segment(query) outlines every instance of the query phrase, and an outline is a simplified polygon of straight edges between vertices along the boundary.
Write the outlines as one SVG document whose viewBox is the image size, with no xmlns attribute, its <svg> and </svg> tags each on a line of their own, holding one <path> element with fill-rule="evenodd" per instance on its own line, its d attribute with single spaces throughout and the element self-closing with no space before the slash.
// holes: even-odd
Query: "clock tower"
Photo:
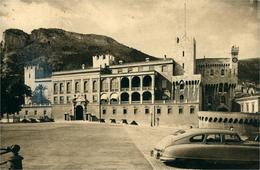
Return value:
<svg viewBox="0 0 260 170">
<path fill-rule="evenodd" d="M 231 51 L 231 66 L 233 77 L 237 77 L 238 75 L 238 59 L 239 47 L 235 46 L 232 46 Z"/>
</svg>

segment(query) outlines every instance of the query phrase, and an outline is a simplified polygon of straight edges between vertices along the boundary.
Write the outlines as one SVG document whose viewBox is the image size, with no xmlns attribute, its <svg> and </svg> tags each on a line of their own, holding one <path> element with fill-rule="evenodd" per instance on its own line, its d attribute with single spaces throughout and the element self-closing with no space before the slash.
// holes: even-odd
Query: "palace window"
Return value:
<svg viewBox="0 0 260 170">
<path fill-rule="evenodd" d="M 145 110 L 145 114 L 149 114 L 150 113 L 149 108 L 146 108 Z"/>
<path fill-rule="evenodd" d="M 246 103 L 246 111 L 249 112 L 249 105 L 250 104 Z"/>
<path fill-rule="evenodd" d="M 252 102 L 252 112 L 255 112 L 254 102 L 253 104 Z"/>
<path fill-rule="evenodd" d="M 185 52 L 183 50 L 182 52 L 182 56 L 184 57 L 185 56 Z"/>
<path fill-rule="evenodd" d="M 210 71 L 210 75 L 213 76 L 214 74 L 214 70 L 212 68 Z"/>
<path fill-rule="evenodd" d="M 78 92 L 80 92 L 80 86 L 79 82 L 76 82 L 75 85 L 75 90 L 76 94 Z"/>
<path fill-rule="evenodd" d="M 63 94 L 64 92 L 64 83 L 60 83 L 60 93 Z"/>
<path fill-rule="evenodd" d="M 157 108 L 157 114 L 161 114 L 161 109 L 159 108 Z"/>
<path fill-rule="evenodd" d="M 109 80 L 105 79 L 101 81 L 101 87 L 102 91 L 108 91 L 108 81 Z"/>
<path fill-rule="evenodd" d="M 184 70 L 184 64 L 183 62 L 182 67 Z"/>
<path fill-rule="evenodd" d="M 221 101 L 220 102 L 225 104 L 226 103 L 226 99 L 225 96 L 221 96 Z"/>
<path fill-rule="evenodd" d="M 137 114 L 138 113 L 138 109 L 136 108 L 134 108 L 134 114 Z"/>
<path fill-rule="evenodd" d="M 64 102 L 64 96 L 60 96 L 60 104 L 63 104 Z"/>
<path fill-rule="evenodd" d="M 127 109 L 123 109 L 123 114 L 127 114 Z"/>
<path fill-rule="evenodd" d="M 54 94 L 57 94 L 58 92 L 58 87 L 57 83 L 54 83 Z"/>
<path fill-rule="evenodd" d="M 112 112 L 114 113 L 112 114 L 116 114 L 116 109 L 114 108 Z"/>
<path fill-rule="evenodd" d="M 97 92 L 98 87 L 97 86 L 97 81 L 95 79 L 93 82 L 93 92 Z"/>
<path fill-rule="evenodd" d="M 71 97 L 69 96 L 67 96 L 67 103 L 71 103 Z"/>
<path fill-rule="evenodd" d="M 182 95 L 180 95 L 180 99 L 179 97 L 181 103 L 184 102 L 184 96 Z"/>
<path fill-rule="evenodd" d="M 106 109 L 103 109 L 102 112 L 104 114 L 106 114 Z"/>
<path fill-rule="evenodd" d="M 183 114 L 183 107 L 179 107 L 179 114 Z"/>
<path fill-rule="evenodd" d="M 118 89 L 118 79 L 115 78 L 111 80 L 111 90 L 113 91 L 117 91 Z"/>
<path fill-rule="evenodd" d="M 184 88 L 184 82 L 182 80 L 180 83 L 180 89 L 183 90 Z"/>
<path fill-rule="evenodd" d="M 98 99 L 97 95 L 93 95 L 93 101 L 94 103 L 98 101 Z"/>
<path fill-rule="evenodd" d="M 84 92 L 88 92 L 88 85 L 89 87 L 88 81 L 84 81 Z"/>
<path fill-rule="evenodd" d="M 71 83 L 69 81 L 67 84 L 67 93 L 71 93 Z"/>
<path fill-rule="evenodd" d="M 195 112 L 195 108 L 193 107 L 194 106 L 190 107 L 190 114 L 193 114 Z"/>
<path fill-rule="evenodd" d="M 54 97 L 54 104 L 58 104 L 58 97 Z"/>
<path fill-rule="evenodd" d="M 37 115 L 37 110 L 35 110 L 34 113 L 34 115 Z"/>
<path fill-rule="evenodd" d="M 225 75 L 225 70 L 223 69 L 221 69 L 221 74 L 222 76 Z"/>
<path fill-rule="evenodd" d="M 25 110 L 25 115 L 28 115 L 28 110 Z"/>
<path fill-rule="evenodd" d="M 170 107 L 168 107 L 168 114 L 171 114 L 172 112 L 172 108 Z"/>
</svg>

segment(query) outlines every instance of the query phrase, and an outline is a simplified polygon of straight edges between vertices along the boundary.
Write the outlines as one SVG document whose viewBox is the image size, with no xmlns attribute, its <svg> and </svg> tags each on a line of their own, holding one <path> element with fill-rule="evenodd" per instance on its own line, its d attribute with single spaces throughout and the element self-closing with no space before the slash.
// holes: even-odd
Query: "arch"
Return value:
<svg viewBox="0 0 260 170">
<path fill-rule="evenodd" d="M 93 92 L 96 92 L 98 88 L 97 85 L 97 81 L 95 79 L 93 82 Z"/>
<path fill-rule="evenodd" d="M 224 86 L 224 92 L 228 92 L 228 87 L 229 89 L 228 84 L 229 83 L 225 83 Z"/>
<path fill-rule="evenodd" d="M 67 93 L 71 93 L 71 83 L 69 82 L 68 81 L 66 85 L 67 87 Z"/>
<path fill-rule="evenodd" d="M 140 101 L 140 94 L 137 92 L 133 92 L 131 96 L 132 97 L 132 101 Z"/>
<path fill-rule="evenodd" d="M 228 120 L 226 117 L 223 122 L 226 123 Z"/>
<path fill-rule="evenodd" d="M 221 75 L 225 75 L 225 70 L 223 69 L 221 69 Z"/>
<path fill-rule="evenodd" d="M 129 124 L 133 125 L 137 125 L 139 124 L 135 121 L 133 121 Z"/>
<path fill-rule="evenodd" d="M 248 119 L 245 119 L 244 124 L 249 124 Z"/>
<path fill-rule="evenodd" d="M 79 92 L 80 90 L 79 82 L 75 82 L 75 92 Z"/>
<path fill-rule="evenodd" d="M 218 120 L 216 116 L 213 121 L 216 122 L 218 122 L 216 121 Z"/>
<path fill-rule="evenodd" d="M 204 117 L 202 117 L 202 122 L 204 119 Z"/>
<path fill-rule="evenodd" d="M 117 91 L 118 89 L 118 79 L 117 78 L 113 78 L 112 80 L 111 78 L 111 90 L 113 91 Z"/>
<path fill-rule="evenodd" d="M 209 122 L 212 122 L 212 117 L 210 117 L 209 120 Z"/>
<path fill-rule="evenodd" d="M 243 123 L 243 119 L 240 119 L 239 122 L 239 124 L 242 124 Z"/>
<path fill-rule="evenodd" d="M 233 123 L 237 123 L 238 121 L 237 117 L 236 120 L 235 118 Z"/>
<path fill-rule="evenodd" d="M 114 93 L 110 95 L 110 102 L 111 104 L 115 104 L 119 102 L 118 101 L 119 97 L 117 93 Z"/>
<path fill-rule="evenodd" d="M 84 92 L 87 92 L 88 90 L 88 81 L 84 81 Z"/>
<path fill-rule="evenodd" d="M 131 87 L 140 87 L 140 78 L 138 76 L 134 76 L 132 79 L 131 85 L 133 86 Z"/>
<path fill-rule="evenodd" d="M 229 120 L 229 123 L 232 123 L 233 121 L 233 119 L 231 117 Z"/>
<path fill-rule="evenodd" d="M 100 98 L 101 103 L 103 104 L 108 103 L 108 97 L 106 93 L 103 93 Z"/>
<path fill-rule="evenodd" d="M 62 93 L 64 92 L 64 83 L 60 83 L 60 90 L 59 88 L 61 94 Z"/>
<path fill-rule="evenodd" d="M 205 117 L 205 121 L 208 121 L 208 117 Z"/>
<path fill-rule="evenodd" d="M 83 120 L 83 107 L 81 105 L 77 105 L 79 106 L 76 106 L 75 113 L 75 120 Z"/>
<path fill-rule="evenodd" d="M 121 101 L 124 102 L 128 102 L 129 100 L 129 94 L 125 92 L 121 94 Z"/>
<path fill-rule="evenodd" d="M 108 91 L 108 79 L 104 79 L 102 80 L 101 81 L 101 91 Z"/>
<path fill-rule="evenodd" d="M 54 94 L 57 94 L 58 92 L 58 84 L 56 83 L 54 83 Z"/>
<path fill-rule="evenodd" d="M 184 89 L 185 84 L 183 80 L 181 80 L 180 83 L 180 88 L 181 90 Z"/>
<path fill-rule="evenodd" d="M 219 118 L 218 122 L 221 123 L 223 119 L 221 118 Z"/>
<path fill-rule="evenodd" d="M 143 98 L 143 100 L 147 100 L 146 101 L 148 100 L 152 100 L 152 96 L 151 92 L 147 91 L 142 94 Z"/>
<path fill-rule="evenodd" d="M 152 80 L 151 76 L 147 75 L 145 77 L 144 75 L 143 82 L 143 86 L 146 87 L 150 87 L 152 84 Z"/>
<path fill-rule="evenodd" d="M 219 92 L 223 92 L 223 83 L 220 83 L 219 86 Z"/>
<path fill-rule="evenodd" d="M 121 80 L 121 88 L 129 88 L 129 79 L 127 77 L 123 77 Z"/>
</svg>

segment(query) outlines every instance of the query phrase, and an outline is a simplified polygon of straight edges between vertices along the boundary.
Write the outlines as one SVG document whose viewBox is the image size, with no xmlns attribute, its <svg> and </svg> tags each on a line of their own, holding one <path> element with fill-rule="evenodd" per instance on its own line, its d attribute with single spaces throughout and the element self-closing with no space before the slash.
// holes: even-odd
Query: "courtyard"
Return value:
<svg viewBox="0 0 260 170">
<path fill-rule="evenodd" d="M 165 127 L 152 127 L 144 126 L 122 125 L 118 125 L 103 123 L 94 123 L 80 121 L 76 122 L 44 123 L 12 124 L 0 124 L 1 132 L 1 148 L 16 144 L 20 145 L 21 147 L 20 155 L 24 157 L 23 164 L 24 169 L 104 169 L 176 169 L 183 169 L 226 168 L 242 168 L 228 165 L 217 167 L 214 165 L 200 165 L 186 162 L 182 164 L 166 165 L 162 163 L 154 158 L 150 157 L 150 151 L 163 137 L 179 129 L 184 129 L 188 127 L 177 127 L 173 128 Z M 2 156 L 0 162 L 3 162 L 6 158 L 7 154 Z M 0 169 L 4 169 L 7 167 L 3 164 Z"/>
<path fill-rule="evenodd" d="M 24 169 L 152 169 L 151 165 L 140 150 L 138 146 L 136 146 L 132 137 L 140 128 L 120 125 L 100 124 L 96 123 L 76 122 L 71 122 L 67 123 L 22 124 L 1 124 L 1 148 L 15 144 L 19 144 L 21 147 L 20 155 L 24 157 L 23 164 Z M 147 138 L 143 148 L 144 148 L 148 155 L 151 144 Z M 139 140 L 140 135 L 136 135 L 136 140 Z M 4 158 L 0 161 L 2 162 Z"/>
</svg>

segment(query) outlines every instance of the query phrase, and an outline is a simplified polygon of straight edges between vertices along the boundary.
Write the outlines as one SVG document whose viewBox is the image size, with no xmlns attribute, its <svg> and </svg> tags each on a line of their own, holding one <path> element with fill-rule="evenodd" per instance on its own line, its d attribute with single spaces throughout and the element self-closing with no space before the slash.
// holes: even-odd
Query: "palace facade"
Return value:
<svg viewBox="0 0 260 170">
<path fill-rule="evenodd" d="M 50 74 L 44 74 L 44 69 L 37 66 L 28 66 L 24 68 L 24 72 L 25 84 L 31 87 L 32 91 L 40 93 L 33 93 L 40 96 L 35 98 L 43 102 L 37 103 L 31 98 L 27 98 L 20 115 L 26 117 L 48 115 L 52 116 L 56 121 L 61 120 L 83 120 L 92 121 L 99 120 L 105 122 L 135 124 L 142 124 L 154 126 L 165 125 L 198 125 L 198 111 L 202 110 L 221 111 L 232 111 L 232 100 L 234 96 L 234 89 L 237 83 L 237 70 L 238 48 L 233 45 L 230 56 L 226 58 L 212 58 L 196 59 L 196 40 L 185 36 L 180 38 L 176 38 L 175 45 L 175 52 L 172 57 L 155 60 L 151 60 L 147 58 L 142 62 L 124 63 L 122 60 L 116 63 L 114 57 L 108 54 L 97 56 L 93 56 L 93 64 L 91 68 L 86 68 L 83 63 L 82 69 L 77 70 L 53 72 Z"/>
</svg>

